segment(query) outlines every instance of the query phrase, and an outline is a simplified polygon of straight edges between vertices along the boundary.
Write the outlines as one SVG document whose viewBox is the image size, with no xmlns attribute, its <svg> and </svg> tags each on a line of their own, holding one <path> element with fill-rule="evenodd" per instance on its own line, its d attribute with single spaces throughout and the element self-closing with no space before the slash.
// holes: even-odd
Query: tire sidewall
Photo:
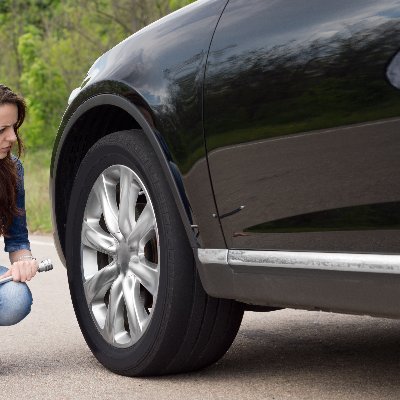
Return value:
<svg viewBox="0 0 400 400">
<path fill-rule="evenodd" d="M 164 345 L 161 339 L 169 336 L 165 334 L 171 310 L 170 304 L 169 281 L 168 276 L 175 275 L 171 261 L 171 250 L 168 239 L 171 235 L 169 216 L 170 211 L 166 201 L 159 171 L 155 171 L 154 162 L 143 147 L 139 145 L 126 147 L 118 138 L 115 133 L 115 143 L 110 142 L 110 137 L 101 139 L 86 155 L 79 169 L 74 182 L 69 207 L 66 230 L 66 256 L 71 297 L 79 325 L 86 341 L 96 358 L 108 368 L 120 373 L 126 370 L 132 370 L 132 365 L 137 366 L 138 371 L 144 369 L 152 360 L 151 354 L 157 354 L 157 347 Z M 117 164 L 124 165 L 132 169 L 144 183 L 151 199 L 156 217 L 159 238 L 160 258 L 160 270 L 159 287 L 156 303 L 150 323 L 143 335 L 135 344 L 127 348 L 118 348 L 111 345 L 104 339 L 97 328 L 87 304 L 83 286 L 82 264 L 80 251 L 81 247 L 81 230 L 87 199 L 95 181 L 102 172 L 109 167 Z"/>
</svg>

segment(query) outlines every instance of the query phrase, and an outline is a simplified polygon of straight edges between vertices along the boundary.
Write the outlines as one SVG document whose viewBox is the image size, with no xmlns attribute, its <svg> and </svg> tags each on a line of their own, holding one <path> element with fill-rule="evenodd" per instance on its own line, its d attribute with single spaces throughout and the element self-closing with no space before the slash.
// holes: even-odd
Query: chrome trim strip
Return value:
<svg viewBox="0 0 400 400">
<path fill-rule="evenodd" d="M 204 264 L 223 264 L 232 266 L 236 272 L 244 272 L 245 270 L 238 268 L 240 271 L 236 267 L 243 267 L 280 268 L 307 269 L 333 271 L 345 271 L 396 274 L 400 274 L 400 255 L 357 254 L 341 253 L 296 252 L 275 251 L 236 250 L 216 249 L 198 249 L 199 260 Z"/>
<path fill-rule="evenodd" d="M 201 263 L 204 264 L 220 264 L 227 265 L 228 263 L 227 258 L 228 260 L 228 250 L 226 249 L 200 249 L 199 247 L 198 252 L 198 257 Z"/>
</svg>

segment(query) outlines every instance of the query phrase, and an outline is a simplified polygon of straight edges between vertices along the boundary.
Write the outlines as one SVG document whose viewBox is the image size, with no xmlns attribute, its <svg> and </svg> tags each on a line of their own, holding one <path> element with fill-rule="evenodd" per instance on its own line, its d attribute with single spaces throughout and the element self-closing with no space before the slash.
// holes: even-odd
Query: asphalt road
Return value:
<svg viewBox="0 0 400 400">
<path fill-rule="evenodd" d="M 271 313 L 246 313 L 241 329 L 231 349 L 223 359 L 213 366 L 197 373 L 157 378 L 129 378 L 118 376 L 104 369 L 91 354 L 86 345 L 76 322 L 68 292 L 66 272 L 58 258 L 50 237 L 31 236 L 33 253 L 39 258 L 52 258 L 56 268 L 51 272 L 38 275 L 30 284 L 34 299 L 32 314 L 15 327 L 1 327 L 0 362 L 0 399 L 238 399 L 400 399 L 400 321 L 334 314 L 289 310 L 276 311 Z M 1 252 L 0 264 L 8 266 L 7 253 Z"/>
</svg>

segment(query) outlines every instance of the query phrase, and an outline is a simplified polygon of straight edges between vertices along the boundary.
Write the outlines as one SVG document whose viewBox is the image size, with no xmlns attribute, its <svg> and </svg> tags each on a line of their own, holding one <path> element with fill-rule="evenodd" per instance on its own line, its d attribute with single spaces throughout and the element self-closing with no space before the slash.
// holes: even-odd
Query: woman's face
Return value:
<svg viewBox="0 0 400 400">
<path fill-rule="evenodd" d="M 10 151 L 12 146 L 16 141 L 17 139 L 14 128 L 18 120 L 18 107 L 14 104 L 2 104 L 0 107 L 0 159 L 4 159 Z"/>
</svg>

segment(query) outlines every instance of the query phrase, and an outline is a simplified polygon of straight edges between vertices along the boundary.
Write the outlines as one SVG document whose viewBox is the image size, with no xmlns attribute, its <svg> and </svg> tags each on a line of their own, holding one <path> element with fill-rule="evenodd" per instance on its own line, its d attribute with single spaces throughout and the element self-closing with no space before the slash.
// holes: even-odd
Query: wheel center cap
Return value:
<svg viewBox="0 0 400 400">
<path fill-rule="evenodd" d="M 129 246 L 126 242 L 122 241 L 121 241 L 117 250 L 117 263 L 124 272 L 127 268 L 128 268 L 131 255 Z"/>
</svg>

